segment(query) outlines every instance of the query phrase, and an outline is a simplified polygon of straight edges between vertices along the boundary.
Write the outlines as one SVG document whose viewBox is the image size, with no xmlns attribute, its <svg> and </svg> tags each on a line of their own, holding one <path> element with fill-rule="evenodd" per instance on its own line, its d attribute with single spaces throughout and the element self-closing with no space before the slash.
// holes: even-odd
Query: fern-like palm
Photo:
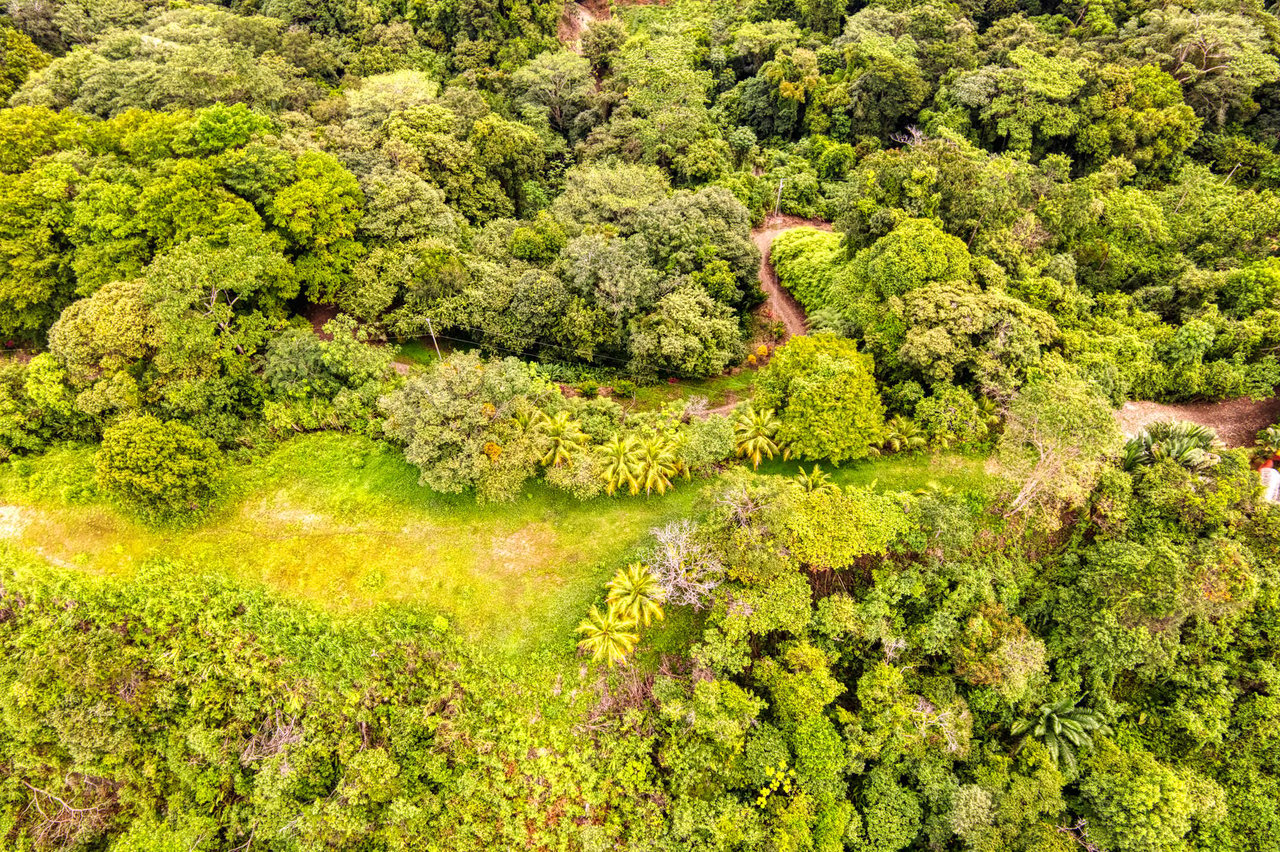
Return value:
<svg viewBox="0 0 1280 852">
<path fill-rule="evenodd" d="M 635 622 L 627 619 L 612 607 L 601 613 L 597 606 L 592 605 L 587 618 L 580 623 L 576 631 L 585 637 L 577 643 L 579 648 L 590 653 L 594 662 L 606 661 L 610 666 L 623 662 L 634 649 L 640 638 L 634 631 Z"/>
<path fill-rule="evenodd" d="M 1220 459 L 1217 451 L 1223 447 L 1215 432 L 1207 427 L 1185 421 L 1169 421 L 1150 424 L 1126 443 L 1122 456 L 1122 464 L 1125 470 L 1131 471 L 1168 459 L 1193 472 L 1204 471 L 1216 465 Z"/>
<path fill-rule="evenodd" d="M 765 457 L 771 460 L 781 451 L 776 436 L 781 424 L 773 409 L 757 411 L 751 403 L 747 403 L 736 413 L 734 425 L 736 455 L 740 458 L 748 458 L 752 463 L 756 470 Z"/>
<path fill-rule="evenodd" d="M 1024 739 L 1029 736 L 1042 741 L 1057 764 L 1069 768 L 1076 767 L 1076 750 L 1092 746 L 1092 732 L 1109 733 L 1109 729 L 1096 712 L 1077 706 L 1080 698 L 1042 705 L 1032 718 L 1019 721 L 1012 726 L 1011 733 Z"/>
<path fill-rule="evenodd" d="M 601 462 L 601 470 L 600 475 L 605 485 L 605 491 L 610 497 L 625 487 L 631 495 L 638 494 L 639 482 L 637 476 L 640 447 L 634 436 L 617 435 L 601 446 L 598 451 Z"/>
<path fill-rule="evenodd" d="M 979 414 L 984 424 L 988 430 L 993 430 L 998 427 L 1002 419 L 1001 410 L 998 404 L 990 398 L 985 396 L 979 396 L 977 400 L 977 406 Z"/>
<path fill-rule="evenodd" d="M 811 471 L 806 472 L 802 465 L 797 475 L 793 477 L 793 481 L 806 493 L 817 493 L 835 491 L 836 487 L 829 475 L 815 463 Z"/>
<path fill-rule="evenodd" d="M 620 569 L 606 586 L 607 592 L 606 602 L 626 619 L 647 627 L 655 620 L 662 620 L 664 616 L 663 604 L 665 592 L 648 566 L 641 563 L 633 563 L 624 569 Z"/>
<path fill-rule="evenodd" d="M 653 435 L 640 445 L 636 463 L 636 475 L 639 485 L 647 495 L 655 491 L 662 496 L 672 485 L 671 478 L 678 474 L 680 466 L 671 442 L 662 435 Z"/>
<path fill-rule="evenodd" d="M 535 431 L 549 441 L 549 447 L 541 459 L 542 466 L 559 467 L 570 463 L 575 455 L 585 447 L 589 438 L 581 429 L 579 423 L 573 419 L 568 411 L 560 411 L 554 417 L 542 414 L 534 426 Z"/>
<path fill-rule="evenodd" d="M 1257 434 L 1257 438 L 1255 442 L 1259 449 L 1268 456 L 1273 456 L 1280 455 L 1280 425 L 1273 425 L 1267 427 Z"/>
<path fill-rule="evenodd" d="M 886 424 L 886 436 L 882 446 L 891 453 L 914 452 L 925 449 L 927 443 L 924 433 L 914 422 L 900 415 L 895 415 Z"/>
</svg>

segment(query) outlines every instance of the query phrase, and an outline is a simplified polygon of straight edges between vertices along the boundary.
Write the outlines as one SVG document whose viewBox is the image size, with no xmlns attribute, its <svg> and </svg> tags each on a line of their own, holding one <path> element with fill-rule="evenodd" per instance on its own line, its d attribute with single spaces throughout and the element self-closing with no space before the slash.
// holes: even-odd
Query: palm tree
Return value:
<svg viewBox="0 0 1280 852">
<path fill-rule="evenodd" d="M 633 435 L 617 435 L 598 448 L 601 458 L 601 477 L 605 484 L 605 491 L 610 497 L 625 486 L 631 495 L 638 494 L 639 484 L 637 477 L 640 446 Z"/>
<path fill-rule="evenodd" d="M 649 626 L 652 620 L 663 620 L 664 614 L 662 602 L 665 598 L 665 592 L 648 566 L 641 563 L 633 563 L 624 569 L 620 569 L 606 586 L 608 591 L 606 602 L 627 620 Z"/>
<path fill-rule="evenodd" d="M 833 491 L 837 490 L 829 475 L 815 463 L 812 470 L 808 472 L 801 466 L 797 475 L 792 480 L 806 493 L 817 493 Z"/>
<path fill-rule="evenodd" d="M 930 443 L 934 450 L 943 451 L 950 449 L 957 439 L 957 437 L 951 430 L 944 428 L 934 434 Z"/>
<path fill-rule="evenodd" d="M 655 434 L 647 439 L 640 447 L 636 464 L 636 478 L 647 495 L 656 490 L 661 495 L 672 486 L 671 478 L 679 473 L 679 465 L 671 442 L 661 434 Z"/>
<path fill-rule="evenodd" d="M 1016 722 L 1010 731 L 1024 740 L 1029 736 L 1043 741 L 1056 763 L 1072 769 L 1076 766 L 1075 751 L 1081 748 L 1093 746 L 1090 732 L 1111 733 L 1096 712 L 1077 706 L 1081 699 L 1077 698 L 1040 706 L 1035 717 Z"/>
<path fill-rule="evenodd" d="M 1213 429 L 1186 421 L 1168 421 L 1150 424 L 1127 442 L 1124 448 L 1122 463 L 1125 470 L 1132 471 L 1168 458 L 1192 472 L 1204 471 L 1216 465 L 1220 459 L 1216 452 L 1223 447 Z"/>
<path fill-rule="evenodd" d="M 602 614 L 597 606 L 592 605 L 587 618 L 580 623 L 576 632 L 584 635 L 583 639 L 578 642 L 578 648 L 591 653 L 594 662 L 606 661 L 611 666 L 624 661 L 640 639 L 634 631 L 635 622 L 627 619 L 612 607 Z"/>
<path fill-rule="evenodd" d="M 589 439 L 582 431 L 578 422 L 572 419 L 569 411 L 560 411 L 553 417 L 542 413 L 534 427 L 536 432 L 550 441 L 549 447 L 541 460 L 542 466 L 559 467 L 571 462 L 573 457 L 584 448 Z"/>
<path fill-rule="evenodd" d="M 763 458 L 772 459 L 781 451 L 775 437 L 781 424 L 772 409 L 758 411 L 749 402 L 737 411 L 734 424 L 736 451 L 737 457 L 750 459 L 757 470 Z"/>
<path fill-rule="evenodd" d="M 949 497 L 954 495 L 954 489 L 950 486 L 943 485 L 937 480 L 931 479 L 926 482 L 925 485 L 914 490 L 913 494 L 916 496 L 926 496 Z"/>
<path fill-rule="evenodd" d="M 999 426 L 1001 419 L 1001 413 L 998 404 L 990 398 L 985 396 L 979 396 L 977 400 L 977 406 L 979 414 L 988 431 L 993 431 Z"/>
<path fill-rule="evenodd" d="M 889 451 L 894 453 L 919 451 L 925 448 L 927 442 L 922 431 L 916 423 L 907 418 L 900 415 L 895 415 L 886 424 L 887 434 L 882 446 Z"/>
</svg>

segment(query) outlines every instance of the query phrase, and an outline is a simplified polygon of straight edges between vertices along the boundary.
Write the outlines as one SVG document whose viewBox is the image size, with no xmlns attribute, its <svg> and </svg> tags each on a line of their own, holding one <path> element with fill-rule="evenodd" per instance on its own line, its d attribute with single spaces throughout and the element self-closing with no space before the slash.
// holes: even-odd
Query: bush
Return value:
<svg viewBox="0 0 1280 852">
<path fill-rule="evenodd" d="M 106 429 L 96 462 L 97 480 L 100 488 L 146 516 L 161 518 L 201 513 L 215 497 L 223 466 L 223 456 L 216 444 L 184 424 L 174 421 L 164 422 L 152 416 L 139 416 Z"/>
<path fill-rule="evenodd" d="M 860 353 L 852 341 L 826 334 L 792 338 L 785 346 L 777 348 L 767 367 L 760 372 L 756 403 L 759 408 L 776 410 L 782 422 L 777 438 L 780 445 L 788 445 L 795 454 L 810 459 L 829 459 L 835 463 L 862 458 L 884 438 L 884 411 L 873 375 L 874 366 L 870 356 Z"/>
</svg>

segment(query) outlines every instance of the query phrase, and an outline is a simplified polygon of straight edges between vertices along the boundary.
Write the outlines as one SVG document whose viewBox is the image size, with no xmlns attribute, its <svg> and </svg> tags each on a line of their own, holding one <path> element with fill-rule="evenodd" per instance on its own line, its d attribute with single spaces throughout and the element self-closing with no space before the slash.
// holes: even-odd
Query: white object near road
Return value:
<svg viewBox="0 0 1280 852">
<path fill-rule="evenodd" d="M 1280 472 L 1272 468 L 1263 468 L 1260 472 L 1261 480 L 1264 491 L 1264 499 L 1271 502 L 1280 502 Z"/>
</svg>

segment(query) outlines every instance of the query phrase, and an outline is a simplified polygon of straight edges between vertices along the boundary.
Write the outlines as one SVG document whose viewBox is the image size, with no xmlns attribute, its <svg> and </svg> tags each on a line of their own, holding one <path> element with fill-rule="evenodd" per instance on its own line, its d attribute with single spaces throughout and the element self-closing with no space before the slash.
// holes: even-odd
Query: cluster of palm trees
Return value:
<svg viewBox="0 0 1280 852">
<path fill-rule="evenodd" d="M 580 649 L 590 653 L 594 662 L 604 661 L 611 666 L 624 662 L 634 649 L 639 640 L 639 626 L 649 627 L 653 621 L 662 620 L 664 616 L 663 604 L 667 594 L 648 567 L 642 563 L 635 563 L 619 570 L 606 586 L 606 608 L 603 612 L 595 604 L 575 631 L 585 637 L 577 643 Z"/>
<path fill-rule="evenodd" d="M 594 449 L 606 493 L 611 496 L 624 490 L 634 496 L 642 491 L 647 495 L 654 493 L 665 494 L 679 475 L 690 476 L 682 456 L 683 435 L 656 431 L 642 439 L 633 434 L 619 434 Z M 541 460 L 542 466 L 561 467 L 574 464 L 586 453 L 591 451 L 590 438 L 568 411 L 561 411 L 553 415 L 538 412 L 531 424 L 533 431 L 544 439 L 546 448 Z"/>
<path fill-rule="evenodd" d="M 605 484 L 605 492 L 611 496 L 624 490 L 634 497 L 642 491 L 647 495 L 654 493 L 663 494 L 672 487 L 674 479 L 681 475 L 689 478 L 690 472 L 680 453 L 683 436 L 671 436 L 662 432 L 656 432 L 642 439 L 630 434 L 619 434 L 600 446 L 599 451 L 602 464 L 601 477 Z"/>
</svg>

